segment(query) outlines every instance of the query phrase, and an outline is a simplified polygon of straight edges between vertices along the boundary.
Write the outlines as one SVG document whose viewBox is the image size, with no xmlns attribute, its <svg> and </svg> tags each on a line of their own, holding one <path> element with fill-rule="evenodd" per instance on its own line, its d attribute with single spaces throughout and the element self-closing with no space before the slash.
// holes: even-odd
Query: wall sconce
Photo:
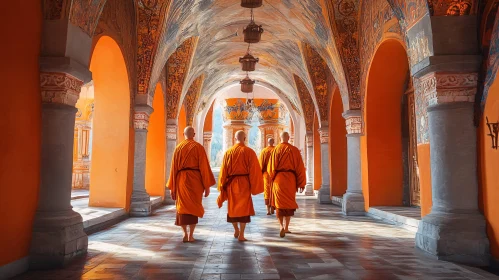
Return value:
<svg viewBox="0 0 499 280">
<path fill-rule="evenodd" d="M 490 123 L 488 119 L 488 117 L 486 117 L 487 125 L 490 133 L 487 135 L 491 137 L 492 141 L 492 148 L 494 149 L 498 149 L 498 140 L 499 126 L 499 122 L 494 123 Z"/>
</svg>

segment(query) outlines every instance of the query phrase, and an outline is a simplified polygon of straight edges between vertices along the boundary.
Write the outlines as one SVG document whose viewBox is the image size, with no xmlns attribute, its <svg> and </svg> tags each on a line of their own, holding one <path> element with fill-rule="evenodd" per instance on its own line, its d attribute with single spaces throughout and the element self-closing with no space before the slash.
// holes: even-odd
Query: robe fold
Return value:
<svg viewBox="0 0 499 280">
<path fill-rule="evenodd" d="M 263 192 L 263 184 L 262 171 L 256 154 L 251 148 L 247 147 L 243 144 L 236 144 L 225 153 L 219 175 L 218 189 L 220 192 L 217 202 L 220 208 L 225 201 L 228 201 L 228 217 L 233 218 L 251 216 L 255 215 L 252 199 L 251 195 L 256 195 Z"/>
<path fill-rule="evenodd" d="M 170 175 L 167 186 L 172 192 L 172 197 L 176 202 L 177 214 L 188 214 L 202 218 L 204 215 L 204 209 L 202 203 L 203 195 L 205 190 L 216 184 L 204 147 L 200 144 L 193 140 L 186 139 L 176 146 L 174 153 L 170 171 Z"/>
<path fill-rule="evenodd" d="M 269 146 L 267 147 L 261 151 L 259 158 L 260 165 L 261 167 L 264 185 L 264 198 L 267 205 L 271 202 L 269 202 L 271 195 L 271 181 L 267 171 L 267 167 L 268 165 L 269 159 L 274 148 L 274 146 Z"/>
<path fill-rule="evenodd" d="M 299 149 L 287 143 L 281 143 L 274 148 L 270 157 L 268 164 L 267 171 L 272 181 L 272 206 L 274 206 L 278 209 L 287 210 L 299 209 L 296 201 L 296 194 L 299 188 L 305 187 L 306 181 L 305 168 Z"/>
</svg>

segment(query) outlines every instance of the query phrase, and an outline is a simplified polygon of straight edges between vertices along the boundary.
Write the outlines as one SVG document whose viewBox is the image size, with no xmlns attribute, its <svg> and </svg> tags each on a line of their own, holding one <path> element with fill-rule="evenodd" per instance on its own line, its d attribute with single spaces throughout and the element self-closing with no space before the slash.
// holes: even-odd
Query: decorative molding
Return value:
<svg viewBox="0 0 499 280">
<path fill-rule="evenodd" d="M 146 112 L 135 112 L 134 115 L 134 128 L 137 129 L 147 130 L 149 123 L 149 114 Z"/>
<path fill-rule="evenodd" d="M 40 72 L 40 83 L 42 99 L 42 103 L 54 103 L 63 104 L 71 106 L 75 106 L 79 98 L 80 93 L 83 82 L 75 77 L 66 73 L 44 72 Z"/>
<path fill-rule="evenodd" d="M 478 78 L 478 73 L 454 73 L 432 72 L 418 79 L 418 85 L 416 89 L 416 94 L 423 96 L 428 106 L 446 103 L 459 102 L 474 102 L 475 96 L 477 92 Z"/>
<path fill-rule="evenodd" d="M 312 148 L 314 143 L 313 138 L 313 133 L 311 132 L 307 132 L 305 138 L 306 142 L 306 146 L 310 148 L 311 146 Z"/>
<path fill-rule="evenodd" d="M 201 75 L 193 81 L 186 95 L 183 103 L 185 108 L 187 121 L 187 126 L 192 126 L 192 123 L 196 112 L 196 108 L 201 94 L 201 90 L 203 85 L 204 79 L 204 75 Z"/>
<path fill-rule="evenodd" d="M 308 131 L 312 131 L 313 129 L 314 114 L 315 110 L 313 102 L 310 94 L 305 84 L 302 80 L 301 78 L 296 75 L 293 75 L 294 77 L 295 82 L 300 101 L 302 105 L 302 109 L 304 114 L 304 119 L 307 132 Z"/>
<path fill-rule="evenodd" d="M 177 125 L 167 125 L 166 128 L 166 134 L 167 140 L 177 140 L 177 132 L 178 128 Z"/>
<path fill-rule="evenodd" d="M 359 110 L 351 110 L 344 113 L 343 116 L 345 118 L 346 122 L 346 127 L 347 133 L 348 135 L 353 134 L 361 134 L 362 132 L 362 118 L 361 111 Z"/>
<path fill-rule="evenodd" d="M 320 139 L 320 143 L 322 144 L 329 143 L 329 127 L 323 127 L 319 129 Z"/>
<path fill-rule="evenodd" d="M 98 23 L 99 19 L 105 4 L 107 0 L 72 0 L 71 11 L 69 19 L 71 23 L 81 28 L 82 31 L 86 33 L 89 37 L 93 37 L 94 32 Z"/>
</svg>

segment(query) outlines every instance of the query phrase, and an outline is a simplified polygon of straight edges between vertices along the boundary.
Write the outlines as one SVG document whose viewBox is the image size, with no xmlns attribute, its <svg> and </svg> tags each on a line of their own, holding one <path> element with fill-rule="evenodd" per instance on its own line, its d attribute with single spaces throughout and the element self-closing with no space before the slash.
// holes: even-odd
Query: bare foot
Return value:
<svg viewBox="0 0 499 280">
<path fill-rule="evenodd" d="M 185 243 L 189 241 L 188 237 L 186 234 L 183 238 L 183 242 Z"/>
<path fill-rule="evenodd" d="M 193 236 L 190 236 L 189 238 L 189 242 L 195 242 L 196 241 Z"/>
<path fill-rule="evenodd" d="M 247 239 L 243 237 L 239 236 L 238 241 L 241 242 L 247 241 Z"/>
<path fill-rule="evenodd" d="M 286 228 L 285 233 L 293 233 L 287 229 Z"/>
<path fill-rule="evenodd" d="M 285 231 L 286 230 L 282 229 L 280 231 L 280 237 L 283 238 L 285 237 Z"/>
<path fill-rule="evenodd" d="M 267 212 L 267 215 L 271 215 L 271 213 L 269 212 Z"/>
<path fill-rule="evenodd" d="M 237 238 L 239 237 L 240 233 L 241 232 L 237 231 L 234 233 L 234 237 Z"/>
</svg>

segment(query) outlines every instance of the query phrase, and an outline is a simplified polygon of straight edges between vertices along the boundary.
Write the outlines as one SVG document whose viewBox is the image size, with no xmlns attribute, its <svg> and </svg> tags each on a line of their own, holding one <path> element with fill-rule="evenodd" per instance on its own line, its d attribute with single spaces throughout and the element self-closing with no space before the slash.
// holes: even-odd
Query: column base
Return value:
<svg viewBox="0 0 499 280">
<path fill-rule="evenodd" d="M 318 192 L 318 200 L 320 204 L 332 204 L 331 194 L 329 185 L 321 185 L 321 187 Z"/>
<path fill-rule="evenodd" d="M 486 234 L 486 223 L 484 218 L 480 213 L 470 214 L 442 213 L 431 213 L 423 218 L 420 223 L 416 237 L 416 248 L 441 260 L 449 261 L 476 266 L 486 266 L 490 263 L 489 241 Z"/>
<path fill-rule="evenodd" d="M 365 214 L 365 202 L 362 193 L 349 193 L 347 192 L 343 197 L 342 211 L 344 215 L 349 216 L 364 216 Z"/>
<path fill-rule="evenodd" d="M 150 197 L 147 193 L 143 192 L 145 193 L 136 194 L 132 194 L 131 200 L 130 211 L 129 215 L 132 217 L 145 217 L 150 216 L 152 212 L 151 205 Z"/>
<path fill-rule="evenodd" d="M 30 251 L 30 269 L 38 270 L 39 269 L 50 269 L 63 267 L 70 262 L 73 258 L 86 254 L 88 246 L 88 238 L 84 231 L 82 218 L 80 214 L 72 210 L 58 212 L 37 212 L 35 217 L 32 235 Z"/>
<path fill-rule="evenodd" d="M 171 194 L 169 189 L 167 187 L 165 190 L 164 200 L 163 198 L 163 204 L 166 205 L 174 205 L 175 203 L 175 201 L 171 198 Z"/>
<path fill-rule="evenodd" d="M 306 184 L 305 189 L 304 195 L 305 194 L 307 196 L 314 196 L 314 189 L 312 184 Z"/>
</svg>

